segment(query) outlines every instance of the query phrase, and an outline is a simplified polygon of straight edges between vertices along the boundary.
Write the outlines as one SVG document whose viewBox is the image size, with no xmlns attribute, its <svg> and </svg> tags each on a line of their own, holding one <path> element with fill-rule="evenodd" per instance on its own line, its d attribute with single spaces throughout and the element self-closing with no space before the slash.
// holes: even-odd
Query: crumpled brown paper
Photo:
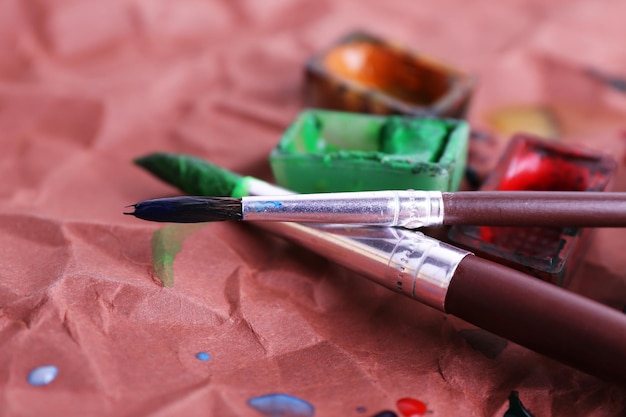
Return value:
<svg viewBox="0 0 626 417">
<path fill-rule="evenodd" d="M 0 273 L 0 415 L 239 416 L 262 415 L 247 404 L 248 399 L 271 393 L 287 393 L 311 403 L 317 416 L 372 416 L 385 409 L 399 413 L 395 401 L 406 396 L 421 400 L 434 416 L 503 416 L 509 393 L 515 389 L 534 416 L 621 416 L 626 410 L 626 391 L 472 328 L 464 323 L 388 291 L 320 257 L 246 225 L 214 224 L 203 226 L 185 238 L 173 264 L 175 286 L 165 289 L 155 278 L 150 241 L 160 226 L 121 216 L 125 206 L 139 200 L 177 193 L 131 164 L 133 158 L 156 150 L 192 153 L 235 171 L 271 180 L 266 156 L 300 107 L 302 65 L 308 56 L 358 26 L 478 74 L 481 80 L 469 117 L 475 129 L 494 134 L 494 141 L 473 142 L 473 161 L 480 174 L 490 170 L 505 142 L 489 124 L 489 114 L 510 105 L 549 107 L 565 140 L 609 152 L 623 165 L 626 142 L 626 95 L 584 72 L 589 68 L 626 78 L 624 5 L 614 0 L 488 2 L 437 1 L 411 2 L 271 0 L 226 2 L 190 0 L 64 1 L 0 0 L 0 250 L 2 262 Z M 626 302 L 626 242 L 623 230 L 599 230 L 571 289 L 622 310 Z M 30 386 L 26 378 L 32 369 L 49 363 L 58 367 L 58 377 L 47 386 Z M 612 189 L 626 192 L 626 179 L 621 168 Z M 197 352 L 208 352 L 210 361 L 197 360 Z"/>
</svg>

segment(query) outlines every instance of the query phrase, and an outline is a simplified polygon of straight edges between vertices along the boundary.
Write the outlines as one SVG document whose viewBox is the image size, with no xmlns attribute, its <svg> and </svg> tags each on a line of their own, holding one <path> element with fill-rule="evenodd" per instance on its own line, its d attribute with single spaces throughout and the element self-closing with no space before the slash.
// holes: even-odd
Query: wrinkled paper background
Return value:
<svg viewBox="0 0 626 417">
<path fill-rule="evenodd" d="M 490 131 L 489 113 L 507 106 L 546 106 L 557 119 L 563 140 L 609 152 L 623 165 L 626 148 L 626 95 L 584 74 L 587 67 L 626 78 L 626 4 L 617 0 L 577 1 L 516 0 L 507 2 L 442 0 L 408 1 L 239 0 L 227 1 L 173 0 L 79 1 L 0 0 L 0 369 L 0 414 L 15 416 L 115 415 L 120 416 L 260 416 L 245 403 L 251 397 L 282 391 L 313 403 L 316 416 L 372 415 L 385 409 L 398 411 L 394 402 L 403 396 L 421 399 L 433 416 L 503 416 L 510 391 L 515 390 L 535 416 L 621 416 L 626 410 L 626 391 L 511 344 L 491 356 L 460 334 L 474 334 L 467 324 L 385 290 L 320 257 L 246 225 L 214 224 L 201 227 L 188 236 L 174 262 L 175 286 L 164 289 L 153 275 L 150 243 L 159 226 L 121 215 L 125 205 L 144 199 L 177 193 L 130 163 L 133 158 L 156 150 L 195 154 L 240 173 L 272 180 L 266 156 L 301 107 L 302 65 L 310 55 L 358 27 L 443 60 L 481 77 L 469 116 L 474 128 Z M 622 310 L 626 302 L 626 241 L 623 230 L 599 230 L 571 289 Z M 495 143 L 473 143 L 473 155 L 483 173 L 492 168 L 507 138 L 494 132 Z M 49 363 L 59 367 L 59 375 L 49 386 L 33 387 L 25 379 L 32 368 Z M 621 167 L 613 189 L 626 192 L 626 179 Z M 204 363 L 193 355 L 205 350 L 212 358 Z"/>
</svg>

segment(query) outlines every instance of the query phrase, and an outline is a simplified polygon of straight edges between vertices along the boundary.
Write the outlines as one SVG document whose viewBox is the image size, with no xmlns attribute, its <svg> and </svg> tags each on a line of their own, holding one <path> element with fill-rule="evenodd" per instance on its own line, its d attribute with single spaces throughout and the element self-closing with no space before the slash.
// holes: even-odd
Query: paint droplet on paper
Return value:
<svg viewBox="0 0 626 417">
<path fill-rule="evenodd" d="M 425 414 L 427 410 L 426 404 L 419 400 L 411 398 L 402 398 L 397 401 L 397 406 L 402 415 L 406 417 L 412 417 L 421 416 Z"/>
<path fill-rule="evenodd" d="M 505 413 L 503 417 L 534 417 L 524 406 L 519 398 L 519 395 L 517 391 L 512 391 L 509 397 L 509 409 Z"/>
<path fill-rule="evenodd" d="M 45 365 L 33 369 L 29 374 L 27 379 L 29 384 L 36 386 L 42 386 L 50 384 L 56 377 L 58 373 L 58 368 L 53 365 Z"/>
<path fill-rule="evenodd" d="M 373 416 L 371 417 L 398 417 L 396 413 L 392 411 L 386 410 L 381 412 L 380 412 Z"/>
<path fill-rule="evenodd" d="M 278 393 L 249 398 L 248 405 L 268 417 L 312 417 L 314 414 L 314 407 L 309 402 L 291 395 Z"/>
<path fill-rule="evenodd" d="M 203 361 L 207 361 L 210 359 L 210 355 L 206 352 L 199 352 L 194 356 L 199 360 Z"/>
</svg>

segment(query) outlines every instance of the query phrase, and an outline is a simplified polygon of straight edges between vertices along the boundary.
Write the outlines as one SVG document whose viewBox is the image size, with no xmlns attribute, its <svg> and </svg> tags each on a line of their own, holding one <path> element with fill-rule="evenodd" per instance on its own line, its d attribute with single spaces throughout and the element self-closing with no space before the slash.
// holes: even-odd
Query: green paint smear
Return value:
<svg viewBox="0 0 626 417">
<path fill-rule="evenodd" d="M 229 196 L 243 177 L 196 157 L 181 154 L 167 153 L 154 153 L 136 159 L 134 162 L 160 179 L 176 187 L 186 193 L 192 195 Z"/>
<path fill-rule="evenodd" d="M 446 139 L 448 135 L 448 127 L 445 122 L 433 119 L 412 119 L 391 118 L 384 124 L 379 136 L 380 144 L 380 151 L 387 154 L 410 156 L 411 160 L 416 162 L 420 161 L 437 162 L 446 143 Z"/>
<path fill-rule="evenodd" d="M 298 118 L 286 131 L 276 149 L 283 153 L 293 155 L 314 155 L 332 158 L 343 152 L 354 152 L 356 159 L 389 157 L 393 156 L 397 159 L 405 159 L 414 163 L 423 162 L 437 162 L 447 143 L 447 138 L 453 127 L 449 121 L 439 119 L 415 118 L 396 116 L 377 116 L 340 112 L 311 110 L 302 112 Z M 370 157 L 364 156 L 369 153 Z"/>
<path fill-rule="evenodd" d="M 163 181 L 172 185 L 184 192 L 191 195 L 230 196 L 234 194 L 247 195 L 247 179 L 199 158 L 187 155 L 170 153 L 154 153 L 135 159 L 135 163 Z M 171 288 L 174 284 L 174 263 L 176 255 L 181 251 L 184 241 L 204 224 L 172 224 L 164 227 L 154 232 L 151 242 L 152 250 L 152 265 L 155 274 L 164 287 Z"/>
<path fill-rule="evenodd" d="M 159 229 L 154 232 L 151 240 L 152 254 L 152 266 L 156 276 L 165 288 L 172 288 L 174 284 L 174 261 L 177 254 L 181 251 L 184 240 L 190 236 L 205 224 L 172 224 Z"/>
<path fill-rule="evenodd" d="M 458 189 L 466 165 L 469 130 L 467 123 L 459 120 L 400 116 L 386 116 L 310 109 L 303 111 L 287 129 L 270 155 L 271 168 L 278 185 L 300 193 L 354 191 L 407 188 L 429 190 L 453 191 Z"/>
</svg>

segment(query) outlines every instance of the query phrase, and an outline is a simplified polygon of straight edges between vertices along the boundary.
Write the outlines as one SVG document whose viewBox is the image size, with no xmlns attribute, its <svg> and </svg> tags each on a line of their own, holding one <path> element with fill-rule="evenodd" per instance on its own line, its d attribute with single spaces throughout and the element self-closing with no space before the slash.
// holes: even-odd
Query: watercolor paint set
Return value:
<svg viewBox="0 0 626 417">
<path fill-rule="evenodd" d="M 464 174 L 467 157 L 469 128 L 466 122 L 459 120 L 401 116 L 382 116 L 354 113 L 310 109 L 302 112 L 286 130 L 268 158 L 277 184 L 288 189 L 302 193 L 352 191 L 412 188 L 412 189 L 452 191 L 457 190 Z"/>
<path fill-rule="evenodd" d="M 579 192 L 608 191 L 617 167 L 616 162 L 607 155 L 556 142 L 549 142 L 529 135 L 519 134 L 512 139 L 496 167 L 479 191 L 575 191 Z M 558 285 L 564 285 L 575 271 L 589 242 L 589 236 L 593 229 L 576 227 L 507 227 L 466 225 L 452 227 L 449 233 L 450 241 L 485 257 Z"/>
<path fill-rule="evenodd" d="M 474 77 L 435 59 L 363 32 L 354 32 L 344 37 L 328 48 L 310 58 L 305 68 L 305 103 L 310 107 L 379 114 L 402 114 L 418 116 L 428 116 L 463 118 L 469 104 L 475 83 Z"/>
<path fill-rule="evenodd" d="M 342 38 L 326 49 L 312 56 L 305 66 L 306 103 L 310 106 L 354 112 L 413 115 L 416 126 L 421 123 L 436 124 L 437 120 L 417 121 L 425 115 L 463 118 L 471 98 L 476 79 L 470 75 L 403 47 L 363 32 L 354 32 Z M 384 154 L 385 146 L 378 142 L 379 148 L 373 148 L 372 131 L 358 131 L 363 124 L 356 123 L 357 113 L 336 116 L 320 111 L 311 110 L 304 113 L 288 128 L 270 156 L 271 166 L 277 183 L 286 188 L 302 193 L 416 188 L 422 190 L 458 191 L 467 163 L 467 125 L 462 126 L 463 138 L 459 133 L 449 145 L 457 147 L 437 161 L 412 161 L 425 168 L 389 166 L 373 159 L 363 161 L 362 151 L 383 152 L 384 157 L 409 162 L 415 156 L 406 148 L 393 146 L 394 156 Z M 479 191 L 531 190 L 554 191 L 608 191 L 617 165 L 609 156 L 527 135 L 517 135 L 512 138 L 506 152 Z M 496 261 L 557 285 L 564 285 L 575 271 L 587 246 L 592 229 L 577 227 L 514 227 L 474 225 L 454 226 L 448 234 L 449 241 Z M 432 149 L 437 147 L 441 136 L 431 127 L 427 133 Z M 338 123 L 323 121 L 332 117 L 354 118 L 343 130 Z M 330 146 L 324 141 L 330 136 Z"/>
<path fill-rule="evenodd" d="M 304 66 L 305 103 L 310 109 L 302 112 L 285 131 L 269 158 L 272 171 L 277 184 L 300 193 L 355 191 L 392 189 L 410 189 L 452 191 L 458 190 L 465 173 L 468 155 L 470 129 L 464 119 L 476 81 L 475 77 L 438 60 L 406 47 L 362 31 L 353 31 L 311 56 Z"/>
</svg>

